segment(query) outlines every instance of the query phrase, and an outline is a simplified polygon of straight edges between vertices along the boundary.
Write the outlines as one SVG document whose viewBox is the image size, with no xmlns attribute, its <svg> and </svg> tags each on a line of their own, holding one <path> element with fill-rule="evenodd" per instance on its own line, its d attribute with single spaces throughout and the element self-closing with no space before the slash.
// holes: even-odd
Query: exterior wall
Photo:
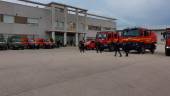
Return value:
<svg viewBox="0 0 170 96">
<path fill-rule="evenodd" d="M 43 9 L 34 7 L 26 6 L 18 4 L 11 3 L 0 1 L 0 14 L 3 14 L 15 16 L 18 15 L 16 16 L 21 16 L 25 17 L 34 18 L 38 19 L 39 23 L 38 25 L 32 24 L 16 24 L 16 23 L 14 24 L 0 23 L 0 33 L 11 34 L 36 34 L 40 36 L 41 37 L 45 37 L 45 32 L 51 25 L 50 26 L 51 22 L 50 20 L 51 18 L 49 14 L 51 14 L 49 10 L 47 9 Z"/>
<path fill-rule="evenodd" d="M 158 44 L 160 44 L 164 43 L 163 38 L 164 37 L 160 34 L 163 32 L 165 32 L 165 30 L 154 30 L 152 31 L 156 32 L 158 41 Z"/>
<path fill-rule="evenodd" d="M 85 17 L 83 16 L 78 16 L 78 21 L 79 19 L 78 24 L 78 32 L 81 33 L 85 33 Z M 69 27 L 69 23 L 72 22 L 76 23 L 76 18 L 75 14 L 68 14 L 68 23 L 67 21 L 68 25 L 68 29 Z M 69 29 L 68 30 L 69 32 Z M 76 29 L 75 30 L 76 32 Z"/>
<path fill-rule="evenodd" d="M 55 25 L 52 25 L 52 8 L 48 7 L 49 8 L 40 8 L 18 4 L 6 2 L 4 1 L 0 1 L 0 14 L 10 15 L 15 16 L 19 16 L 38 19 L 38 24 L 19 24 L 15 23 L 9 24 L 1 22 L 0 23 L 0 33 L 7 34 L 26 34 L 31 35 L 33 34 L 38 35 L 43 38 L 47 36 L 46 31 L 52 30 L 53 26 L 55 26 L 55 30 L 53 31 L 61 31 L 65 32 L 64 27 L 60 28 L 62 27 L 58 28 L 56 22 Z M 87 24 L 90 25 L 101 26 L 102 28 L 105 27 L 110 27 L 114 29 L 116 28 L 116 26 L 115 22 L 113 22 L 105 20 L 88 17 L 87 20 Z M 84 16 L 79 16 L 78 18 L 78 33 L 86 33 L 85 18 Z M 68 32 L 71 30 L 68 30 L 69 26 L 69 23 L 72 22 L 76 23 L 76 14 L 68 14 L 67 17 L 67 25 L 68 25 L 67 30 Z M 65 13 L 55 12 L 55 19 L 61 22 L 65 22 Z M 88 30 L 87 37 L 95 37 L 97 31 L 93 30 Z M 71 31 L 73 32 L 74 34 L 77 30 L 76 29 Z"/>
<path fill-rule="evenodd" d="M 110 29 L 113 31 L 117 30 L 116 29 L 116 23 L 113 21 L 104 20 L 100 19 L 92 18 L 87 18 L 87 21 L 88 25 L 99 26 L 101 27 L 101 31 L 107 31 L 103 28 L 106 27 L 112 28 Z M 87 33 L 88 37 L 95 37 L 97 32 L 98 32 L 100 31 L 92 30 L 88 30 L 88 35 Z"/>
</svg>

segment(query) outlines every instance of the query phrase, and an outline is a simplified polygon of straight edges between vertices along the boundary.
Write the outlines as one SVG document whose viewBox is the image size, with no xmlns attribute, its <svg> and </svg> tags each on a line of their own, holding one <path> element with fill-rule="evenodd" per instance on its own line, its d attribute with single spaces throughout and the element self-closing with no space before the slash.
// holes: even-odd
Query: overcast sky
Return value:
<svg viewBox="0 0 170 96">
<path fill-rule="evenodd" d="M 170 25 L 170 0 L 31 0 L 33 1 L 45 3 L 48 3 L 52 1 L 66 4 L 70 4 L 70 5 L 79 7 L 84 8 L 89 10 L 89 13 L 92 13 L 105 16 L 117 18 L 118 26 L 118 27 L 131 26 L 141 26 L 146 25 L 151 26 L 155 26 Z M 6 1 L 10 1 L 15 2 L 18 0 L 3 0 Z"/>
</svg>

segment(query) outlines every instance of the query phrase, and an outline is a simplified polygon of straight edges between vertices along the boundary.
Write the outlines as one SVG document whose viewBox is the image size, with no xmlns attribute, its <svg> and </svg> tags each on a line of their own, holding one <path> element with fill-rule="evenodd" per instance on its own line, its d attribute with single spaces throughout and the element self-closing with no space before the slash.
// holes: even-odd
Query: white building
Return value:
<svg viewBox="0 0 170 96">
<path fill-rule="evenodd" d="M 89 14 L 87 10 L 86 9 L 78 8 L 73 6 L 52 2 L 48 4 L 44 4 L 30 1 L 26 0 L 18 0 L 21 1 L 26 2 L 32 4 L 40 5 L 44 7 L 40 8 L 42 7 L 37 7 L 20 4 L 12 3 L 10 2 L 0 1 L 0 34 L 5 34 L 5 36 L 18 35 L 22 35 L 27 36 L 30 38 L 35 38 L 33 37 L 40 38 L 51 38 L 55 41 L 61 40 L 60 41 L 65 45 L 70 44 L 70 42 L 72 42 L 76 45 L 78 45 L 79 40 L 90 38 L 94 38 L 96 34 L 96 32 L 100 31 L 109 30 L 116 30 L 116 23 L 114 18 L 110 18 L 93 14 Z"/>
</svg>

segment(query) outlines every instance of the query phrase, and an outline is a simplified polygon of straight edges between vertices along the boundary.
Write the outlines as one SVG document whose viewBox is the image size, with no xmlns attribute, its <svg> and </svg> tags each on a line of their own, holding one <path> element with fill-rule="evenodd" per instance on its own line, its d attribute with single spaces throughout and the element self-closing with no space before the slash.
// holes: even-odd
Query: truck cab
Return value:
<svg viewBox="0 0 170 96">
<path fill-rule="evenodd" d="M 119 38 L 119 33 L 117 32 L 98 32 L 96 35 L 96 42 L 98 42 L 102 45 L 103 49 L 108 49 L 109 51 L 113 51 L 114 50 L 115 42 L 116 44 Z"/>
<path fill-rule="evenodd" d="M 167 28 L 165 34 L 164 32 L 164 37 L 166 41 L 165 48 L 165 54 L 166 56 L 170 56 L 170 28 Z"/>
<path fill-rule="evenodd" d="M 28 38 L 26 36 L 14 35 L 15 36 L 8 37 L 7 42 L 9 50 L 10 49 L 20 49 L 25 50 L 23 49 L 28 48 L 29 42 L 28 43 Z"/>
<path fill-rule="evenodd" d="M 129 51 L 131 50 L 135 50 L 139 53 L 145 53 L 146 48 L 147 49 L 150 50 L 151 53 L 154 53 L 156 48 L 157 38 L 157 37 L 156 33 L 155 33 L 150 30 L 143 28 L 127 28 L 129 29 L 124 29 L 121 36 L 121 42 L 122 44 L 127 46 L 129 47 Z"/>
<path fill-rule="evenodd" d="M 23 50 L 25 48 L 23 42 L 22 44 L 22 40 L 19 38 L 13 38 L 9 40 L 8 43 L 9 49 L 22 49 Z"/>
<path fill-rule="evenodd" d="M 0 34 L 0 49 L 3 50 L 7 50 L 8 48 L 7 43 L 3 35 Z"/>
</svg>

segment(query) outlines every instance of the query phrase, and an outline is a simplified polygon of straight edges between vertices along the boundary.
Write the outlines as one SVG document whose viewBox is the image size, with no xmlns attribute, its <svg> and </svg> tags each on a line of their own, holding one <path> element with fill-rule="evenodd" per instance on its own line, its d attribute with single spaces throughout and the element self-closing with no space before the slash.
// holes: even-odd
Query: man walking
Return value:
<svg viewBox="0 0 170 96">
<path fill-rule="evenodd" d="M 79 44 L 79 49 L 81 53 L 84 53 L 85 51 L 85 46 L 83 41 L 80 41 Z"/>
<path fill-rule="evenodd" d="M 96 52 L 99 53 L 99 52 L 102 53 L 103 49 L 101 43 L 98 41 L 96 41 Z"/>
<path fill-rule="evenodd" d="M 122 56 L 122 55 L 120 51 L 120 46 L 121 48 L 119 41 L 119 39 L 115 45 L 115 56 L 117 56 L 117 51 L 120 55 L 121 58 Z"/>
<path fill-rule="evenodd" d="M 125 51 L 125 56 L 128 57 L 129 51 L 129 45 L 128 44 L 124 44 L 123 47 L 124 53 Z"/>
</svg>

